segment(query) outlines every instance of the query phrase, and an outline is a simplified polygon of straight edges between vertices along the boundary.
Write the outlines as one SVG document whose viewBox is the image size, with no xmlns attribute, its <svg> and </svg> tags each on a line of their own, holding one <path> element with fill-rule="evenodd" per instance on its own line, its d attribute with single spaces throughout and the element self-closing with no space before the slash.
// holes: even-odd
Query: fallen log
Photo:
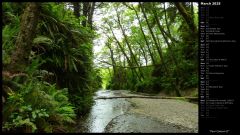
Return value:
<svg viewBox="0 0 240 135">
<path fill-rule="evenodd" d="M 158 99 L 185 99 L 194 100 L 198 100 L 198 97 L 167 97 L 153 96 L 114 96 L 110 97 L 99 97 L 93 98 L 97 100 L 98 99 L 109 99 L 124 98 L 143 98 Z"/>
</svg>

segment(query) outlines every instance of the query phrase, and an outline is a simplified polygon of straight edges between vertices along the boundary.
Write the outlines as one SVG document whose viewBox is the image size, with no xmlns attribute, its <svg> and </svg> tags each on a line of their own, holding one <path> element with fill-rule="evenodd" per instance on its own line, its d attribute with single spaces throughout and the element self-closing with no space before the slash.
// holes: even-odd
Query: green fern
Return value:
<svg viewBox="0 0 240 135">
<path fill-rule="evenodd" d="M 17 127 L 27 126 L 31 128 L 34 133 L 38 128 L 43 129 L 48 132 L 53 132 L 48 130 L 53 129 L 53 128 L 42 127 L 42 126 L 38 124 L 39 120 L 49 126 L 51 126 L 50 123 L 48 124 L 50 118 L 52 118 L 51 123 L 55 125 L 67 123 L 76 123 L 74 122 L 76 115 L 74 111 L 74 107 L 69 103 L 67 95 L 68 95 L 67 89 L 57 90 L 55 84 L 52 85 L 40 82 L 35 78 L 30 79 L 32 80 L 27 80 L 25 85 L 22 86 L 18 93 L 13 92 L 9 97 L 7 101 L 6 106 L 3 112 L 4 116 L 8 116 L 7 120 L 4 124 L 4 129 L 9 130 L 13 129 Z M 12 114 L 9 116 L 6 114 L 8 113 Z"/>
<path fill-rule="evenodd" d="M 44 36 L 40 36 L 36 37 L 33 41 L 34 44 L 45 44 L 52 45 L 54 43 L 53 40 L 48 37 Z"/>
</svg>

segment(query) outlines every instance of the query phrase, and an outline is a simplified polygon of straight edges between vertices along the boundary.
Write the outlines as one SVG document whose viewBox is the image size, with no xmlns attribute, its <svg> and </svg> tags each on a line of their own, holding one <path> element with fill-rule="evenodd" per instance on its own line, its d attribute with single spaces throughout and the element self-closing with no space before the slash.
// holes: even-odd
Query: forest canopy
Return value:
<svg viewBox="0 0 240 135">
<path fill-rule="evenodd" d="M 97 22 L 99 38 L 94 40 L 101 50 L 96 53 L 94 61 L 98 67 L 101 67 L 103 74 L 111 74 L 110 77 L 106 75 L 103 80 L 104 86 L 108 89 L 128 89 L 136 91 L 149 92 L 154 92 L 165 91 L 169 93 L 175 92 L 178 96 L 182 95 L 180 91 L 188 89 L 197 88 L 198 79 L 197 75 L 198 55 L 198 38 L 197 34 L 198 14 L 198 10 L 197 3 L 190 3 L 148 2 L 132 2 L 130 3 L 125 2 L 121 3 L 105 3 L 104 7 L 95 11 L 100 15 L 96 16 L 98 20 L 102 20 Z"/>
</svg>

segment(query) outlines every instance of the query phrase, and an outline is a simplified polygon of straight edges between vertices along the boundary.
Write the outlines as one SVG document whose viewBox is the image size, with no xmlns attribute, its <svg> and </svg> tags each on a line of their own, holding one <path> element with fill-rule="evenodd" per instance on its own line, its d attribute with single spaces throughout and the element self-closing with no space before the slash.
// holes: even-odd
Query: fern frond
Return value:
<svg viewBox="0 0 240 135">
<path fill-rule="evenodd" d="M 54 43 L 53 40 L 48 37 L 44 36 L 40 36 L 36 37 L 33 41 L 34 44 L 45 44 L 52 45 Z"/>
</svg>

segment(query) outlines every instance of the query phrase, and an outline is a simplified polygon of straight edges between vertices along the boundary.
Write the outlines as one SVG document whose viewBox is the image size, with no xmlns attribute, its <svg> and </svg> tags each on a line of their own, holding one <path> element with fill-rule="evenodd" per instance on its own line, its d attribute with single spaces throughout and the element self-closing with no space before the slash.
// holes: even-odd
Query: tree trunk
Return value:
<svg viewBox="0 0 240 135">
<path fill-rule="evenodd" d="M 89 9 L 90 3 L 88 2 L 83 2 L 83 17 L 84 15 L 86 19 L 82 21 L 82 25 L 85 27 L 86 27 L 88 18 Z"/>
<path fill-rule="evenodd" d="M 166 66 L 164 61 L 162 52 L 161 47 L 159 47 L 157 42 L 156 37 L 155 37 L 153 32 L 148 21 L 148 19 L 145 12 L 143 7 L 141 3 L 139 1 L 139 4 L 145 19 L 147 23 L 148 28 L 154 41 L 154 43 L 157 48 L 157 50 L 160 56 L 160 58 L 164 67 L 166 72 L 167 72 L 168 75 L 169 73 L 169 72 Z"/>
<path fill-rule="evenodd" d="M 129 65 L 129 66 L 133 66 L 133 65 L 130 60 L 126 53 L 125 53 L 124 49 L 121 45 L 119 41 L 117 39 L 114 33 L 110 24 L 108 24 L 112 33 L 112 34 L 120 49 L 123 54 L 127 60 L 127 61 Z M 132 72 L 136 73 L 136 74 L 138 77 L 141 82 L 141 79 L 136 71 L 137 70 L 132 69 Z"/>
<path fill-rule="evenodd" d="M 74 11 L 74 15 L 79 18 L 80 16 L 80 3 L 78 2 L 72 2 L 73 4 Z"/>
<path fill-rule="evenodd" d="M 92 4 L 90 8 L 90 11 L 88 17 L 88 25 L 89 23 L 91 30 L 93 28 L 92 24 L 93 26 L 92 22 L 94 22 L 92 20 L 95 7 L 95 2 L 92 2 Z"/>
<path fill-rule="evenodd" d="M 106 44 L 109 49 L 110 53 L 110 57 L 112 62 L 113 72 L 114 77 L 116 73 L 116 63 L 113 56 L 113 54 L 114 56 L 113 51 L 111 47 L 111 45 L 108 41 Z"/>
<path fill-rule="evenodd" d="M 176 2 L 175 5 L 180 13 L 181 14 L 188 25 L 190 29 L 194 35 L 195 38 L 197 35 L 197 29 L 195 25 L 194 24 L 193 19 L 191 15 L 191 14 L 188 13 L 187 10 L 186 10 L 181 2 Z"/>
<path fill-rule="evenodd" d="M 177 80 L 179 79 L 177 78 L 181 76 L 181 72 L 179 71 L 178 64 L 172 49 L 170 43 L 169 43 L 167 38 L 164 32 L 164 30 L 160 23 L 158 18 L 157 15 L 157 14 L 155 10 L 154 5 L 153 6 L 153 11 L 152 9 L 154 17 L 157 23 L 158 27 L 161 32 L 164 39 L 168 47 L 170 54 L 171 58 L 173 62 L 176 66 L 176 70 L 177 74 L 176 80 Z M 178 81 L 176 81 L 175 86 L 174 84 L 175 88 L 175 91 L 177 96 L 181 96 L 179 89 L 179 85 Z"/>
<path fill-rule="evenodd" d="M 140 19 L 138 14 L 135 8 L 133 7 L 132 9 L 134 10 L 138 20 L 141 31 L 143 35 L 145 41 L 150 55 L 153 65 L 157 64 L 156 63 L 154 59 L 153 55 L 151 51 L 149 43 L 143 30 L 143 27 L 142 27 Z"/>
<path fill-rule="evenodd" d="M 167 19 L 167 12 L 165 8 L 165 4 L 164 2 L 164 6 L 165 20 L 167 29 L 167 33 L 165 30 L 164 32 L 164 28 L 162 31 L 164 34 L 170 38 L 172 42 L 177 43 L 179 42 L 174 38 L 172 37 L 171 32 L 169 26 L 170 25 Z M 174 45 L 174 44 L 173 43 L 173 45 Z"/>
<path fill-rule="evenodd" d="M 169 30 L 169 25 L 167 19 L 167 14 L 165 4 L 164 2 L 164 8 L 165 20 L 167 28 L 169 34 L 171 35 L 170 28 Z"/>
<path fill-rule="evenodd" d="M 136 40 L 137 43 L 140 47 L 140 52 L 142 52 L 142 54 L 145 60 L 145 65 L 149 64 L 148 63 L 148 61 L 146 53 L 142 45 L 142 44 L 137 41 Z"/>
<path fill-rule="evenodd" d="M 131 57 L 132 59 L 133 57 L 134 62 L 136 65 L 136 66 L 140 67 L 139 66 L 139 65 L 133 52 L 130 44 L 128 40 L 127 35 L 126 35 L 122 25 L 120 21 L 120 17 L 118 12 L 115 8 L 115 10 L 117 14 L 117 20 L 123 35 L 129 50 Z M 142 79 L 144 79 L 143 73 L 142 72 L 140 68 L 139 68 L 139 72 Z"/>
<path fill-rule="evenodd" d="M 193 2 L 191 2 L 191 12 L 192 20 L 194 23 L 194 9 Z"/>
<path fill-rule="evenodd" d="M 11 72 L 19 72 L 23 71 L 28 64 L 29 57 L 31 50 L 32 46 L 32 42 L 35 36 L 36 28 L 37 28 L 38 18 L 40 10 L 40 5 L 39 3 L 31 2 L 27 4 L 23 14 L 22 17 L 20 25 L 20 31 L 17 38 L 15 45 L 16 46 L 16 50 L 12 53 L 11 57 L 11 61 L 9 66 L 7 70 L 8 70 Z"/>
</svg>

